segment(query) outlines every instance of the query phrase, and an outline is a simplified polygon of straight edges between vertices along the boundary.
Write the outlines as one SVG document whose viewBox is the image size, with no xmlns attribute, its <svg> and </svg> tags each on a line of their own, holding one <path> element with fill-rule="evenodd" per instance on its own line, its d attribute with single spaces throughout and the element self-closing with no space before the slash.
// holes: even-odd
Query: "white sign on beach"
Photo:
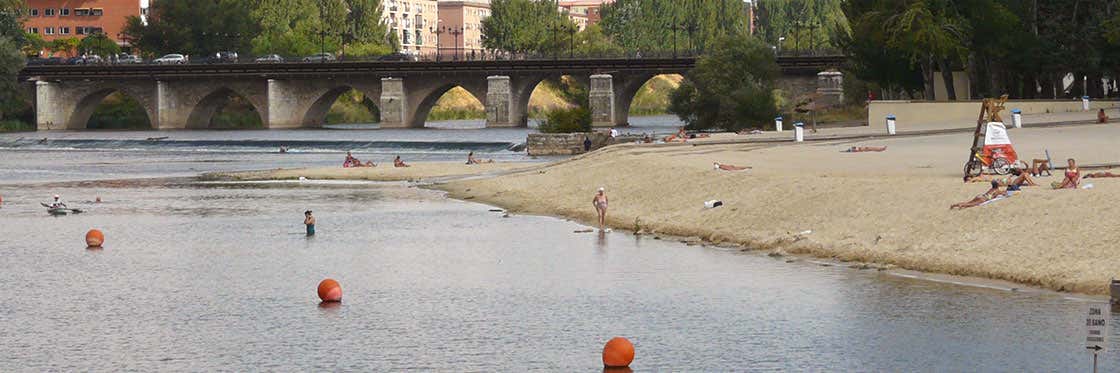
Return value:
<svg viewBox="0 0 1120 373">
<path fill-rule="evenodd" d="M 1109 322 L 1108 324 L 1109 313 L 1107 304 L 1089 304 L 1085 323 L 1087 332 L 1086 337 L 1086 348 L 1093 350 L 1097 352 L 1103 351 L 1107 344 L 1107 338 L 1109 330 Z"/>
<path fill-rule="evenodd" d="M 1011 141 L 1008 135 L 1005 125 L 1000 122 L 988 122 L 985 134 L 985 145 L 1010 145 Z"/>
</svg>

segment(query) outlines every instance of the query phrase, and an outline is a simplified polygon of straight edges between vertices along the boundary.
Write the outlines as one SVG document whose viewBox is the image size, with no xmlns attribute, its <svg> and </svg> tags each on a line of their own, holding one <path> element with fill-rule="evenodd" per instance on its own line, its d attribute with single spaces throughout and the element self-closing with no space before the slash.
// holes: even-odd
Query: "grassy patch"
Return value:
<svg viewBox="0 0 1120 373">
<path fill-rule="evenodd" d="M 36 131 L 37 129 L 35 125 L 33 124 L 17 120 L 0 120 L 0 132 L 19 132 Z"/>
</svg>

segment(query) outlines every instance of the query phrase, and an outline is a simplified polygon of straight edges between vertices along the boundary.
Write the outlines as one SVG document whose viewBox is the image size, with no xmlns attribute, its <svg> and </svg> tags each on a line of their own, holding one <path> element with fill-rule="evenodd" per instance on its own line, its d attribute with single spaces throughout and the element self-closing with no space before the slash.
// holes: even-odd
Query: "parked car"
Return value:
<svg viewBox="0 0 1120 373">
<path fill-rule="evenodd" d="M 26 59 L 25 64 L 27 66 L 46 65 L 47 63 L 47 59 L 39 57 L 30 57 Z"/>
<path fill-rule="evenodd" d="M 97 55 L 84 55 L 82 56 L 78 56 L 67 59 L 65 62 L 66 65 L 84 65 L 99 64 L 103 63 L 103 59 Z"/>
<path fill-rule="evenodd" d="M 49 57 L 51 58 L 46 58 L 45 61 L 44 65 L 60 65 L 64 63 L 64 60 L 60 57 Z"/>
<path fill-rule="evenodd" d="M 171 64 L 184 64 L 188 62 L 187 57 L 181 54 L 168 54 L 156 59 L 151 62 L 154 64 L 164 65 Z"/>
<path fill-rule="evenodd" d="M 220 51 L 211 56 L 205 61 L 208 63 L 234 63 L 238 62 L 239 55 L 235 52 L 229 51 Z"/>
<path fill-rule="evenodd" d="M 335 55 L 328 53 L 319 53 L 309 56 L 303 58 L 303 62 L 332 62 L 336 61 Z"/>
<path fill-rule="evenodd" d="M 115 64 L 140 64 L 144 62 L 143 59 L 136 55 L 132 55 L 124 53 L 120 53 L 115 58 Z"/>
<path fill-rule="evenodd" d="M 257 63 L 283 63 L 284 59 L 280 56 L 275 54 L 271 54 L 259 57 L 254 60 Z"/>
<path fill-rule="evenodd" d="M 408 62 L 413 62 L 418 61 L 418 58 L 414 55 L 403 53 L 398 52 L 379 57 L 377 61 L 385 61 Z"/>
</svg>

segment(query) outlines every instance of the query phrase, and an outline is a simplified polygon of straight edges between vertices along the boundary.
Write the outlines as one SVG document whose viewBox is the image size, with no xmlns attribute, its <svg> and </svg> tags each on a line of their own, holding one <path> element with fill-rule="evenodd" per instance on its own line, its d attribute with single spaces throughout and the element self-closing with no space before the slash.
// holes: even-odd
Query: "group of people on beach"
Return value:
<svg viewBox="0 0 1120 373">
<path fill-rule="evenodd" d="M 961 209 L 979 206 L 1000 199 L 1008 197 L 1019 191 L 1024 187 L 1038 185 L 1033 178 L 1041 176 L 1045 173 L 1049 174 L 1050 166 L 1048 161 L 1035 159 L 1030 166 L 1023 162 L 1021 167 L 1010 169 L 1010 175 L 992 178 L 981 175 L 977 176 L 966 177 L 965 182 L 969 183 L 986 182 L 990 183 L 990 188 L 986 191 L 969 200 L 951 205 L 949 209 Z M 1109 171 L 1089 173 L 1083 176 L 1074 158 L 1069 158 L 1067 162 L 1067 166 L 1063 174 L 1063 179 L 1049 184 L 1054 189 L 1077 189 L 1081 187 L 1081 180 L 1091 178 L 1116 178 L 1120 176 Z"/>
<path fill-rule="evenodd" d="M 377 167 L 377 165 L 371 161 L 366 161 L 364 164 L 362 161 L 355 157 L 348 151 L 345 159 L 343 165 L 344 168 Z M 400 168 L 411 167 L 411 165 L 405 163 L 399 155 L 394 157 L 393 163 L 394 167 Z"/>
<path fill-rule="evenodd" d="M 378 166 L 371 161 L 362 162 L 362 161 L 352 155 L 352 154 L 349 150 L 343 163 L 343 168 L 374 167 Z M 468 165 L 472 165 L 488 163 L 494 163 L 494 159 L 484 159 L 476 158 L 473 152 L 474 151 L 468 152 L 466 164 Z M 411 165 L 405 163 L 398 154 L 393 161 L 393 166 L 399 168 L 411 167 Z"/>
</svg>

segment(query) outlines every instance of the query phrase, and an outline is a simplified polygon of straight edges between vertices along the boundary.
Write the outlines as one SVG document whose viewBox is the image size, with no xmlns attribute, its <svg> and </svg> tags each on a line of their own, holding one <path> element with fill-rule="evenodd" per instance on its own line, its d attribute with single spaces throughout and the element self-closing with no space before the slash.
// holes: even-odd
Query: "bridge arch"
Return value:
<svg viewBox="0 0 1120 373">
<path fill-rule="evenodd" d="M 467 91 L 475 99 L 480 103 L 485 105 L 486 91 L 486 81 L 474 82 L 470 82 L 458 81 L 456 82 L 445 83 L 423 88 L 415 92 L 417 97 L 422 97 L 418 102 L 412 103 L 413 109 L 413 120 L 410 127 L 419 128 L 423 128 L 429 115 L 436 104 L 447 92 L 456 87 L 460 87 Z"/>
<path fill-rule="evenodd" d="M 374 114 L 378 114 L 379 110 L 372 110 L 377 108 L 380 92 L 372 92 L 368 89 L 364 89 L 351 85 L 340 85 L 324 90 L 309 104 L 300 121 L 303 127 L 316 127 L 327 124 L 327 117 L 333 105 L 345 94 L 352 91 L 357 91 L 363 95 L 362 104 Z M 379 119 L 375 116 L 373 121 L 378 123 Z"/>
<path fill-rule="evenodd" d="M 147 128 L 154 129 L 153 120 L 156 116 L 156 108 L 145 98 L 147 93 L 140 90 L 124 86 L 112 85 L 79 93 L 79 97 L 75 102 L 73 109 L 69 114 L 69 119 L 66 125 L 66 129 L 73 130 L 89 129 L 90 121 L 96 111 L 109 96 L 116 94 L 138 103 L 142 109 L 145 117 L 143 121 Z"/>
<path fill-rule="evenodd" d="M 261 125 L 255 126 L 263 129 L 263 124 L 267 123 L 262 108 L 247 96 L 228 86 L 222 86 L 211 91 L 200 99 L 191 110 L 186 123 L 186 129 L 209 129 L 213 128 L 213 120 L 216 115 L 231 104 L 238 104 L 247 106 L 255 114 L 250 116 L 249 120 L 255 119 Z"/>
</svg>

